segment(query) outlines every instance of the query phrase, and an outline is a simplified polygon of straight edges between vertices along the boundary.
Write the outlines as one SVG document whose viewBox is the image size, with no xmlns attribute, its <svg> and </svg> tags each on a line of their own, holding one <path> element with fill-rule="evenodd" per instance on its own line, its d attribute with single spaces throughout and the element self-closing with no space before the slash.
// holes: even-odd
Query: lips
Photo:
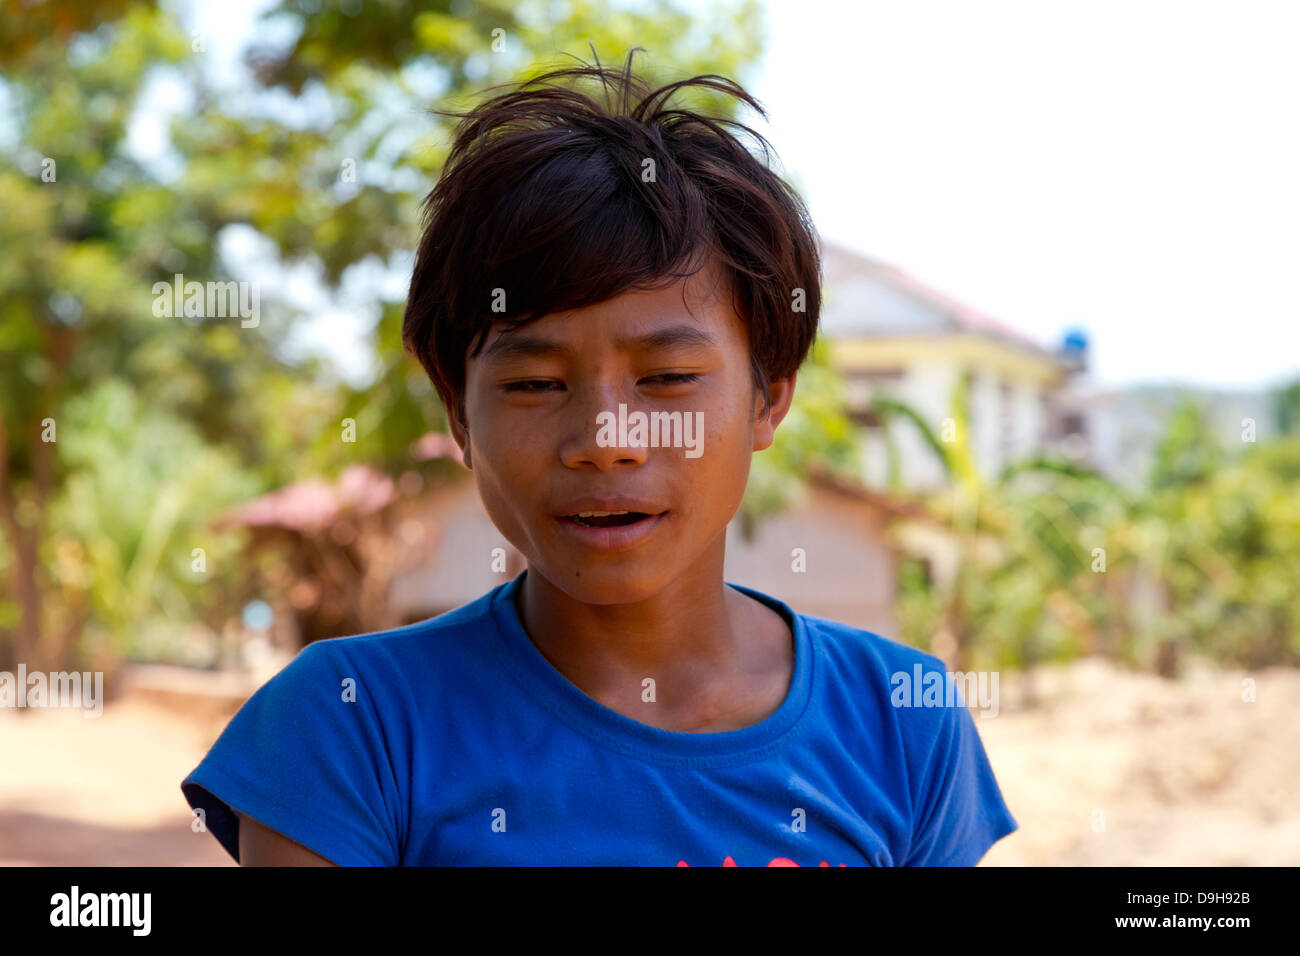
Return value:
<svg viewBox="0 0 1300 956">
<path fill-rule="evenodd" d="M 641 545 L 657 533 L 658 529 L 670 521 L 671 513 L 666 512 L 655 515 L 644 516 L 632 523 L 603 527 L 581 524 L 567 517 L 555 518 L 562 536 L 584 549 L 609 553 L 627 551 Z"/>
<path fill-rule="evenodd" d="M 649 537 L 669 516 L 668 510 L 656 502 L 625 497 L 613 498 L 585 498 L 572 500 L 557 508 L 553 516 L 567 538 L 587 548 L 609 551 L 621 551 L 637 546 Z"/>
<path fill-rule="evenodd" d="M 603 497 L 587 497 L 569 500 L 552 510 L 552 515 L 561 518 L 575 517 L 584 515 L 622 517 L 625 524 L 627 515 L 654 516 L 667 512 L 667 507 L 648 499 L 643 499 L 627 496 Z"/>
<path fill-rule="evenodd" d="M 650 516 L 645 513 L 633 511 L 610 512 L 595 513 L 591 512 L 568 515 L 567 518 L 585 527 L 612 527 L 629 525 Z"/>
</svg>

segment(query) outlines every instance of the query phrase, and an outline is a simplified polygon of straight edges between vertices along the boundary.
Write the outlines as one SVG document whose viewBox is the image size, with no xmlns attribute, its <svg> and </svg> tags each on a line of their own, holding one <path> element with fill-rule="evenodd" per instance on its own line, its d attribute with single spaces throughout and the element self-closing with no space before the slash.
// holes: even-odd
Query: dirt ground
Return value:
<svg viewBox="0 0 1300 956">
<path fill-rule="evenodd" d="M 1105 662 L 1092 660 L 1034 675 L 1043 703 L 1037 708 L 1020 707 L 1023 677 L 1001 674 L 998 716 L 986 718 L 973 714 L 1003 793 L 1021 829 L 992 848 L 981 865 L 1300 865 L 1300 670 L 1274 669 L 1250 674 L 1200 669 L 1178 682 L 1120 671 Z M 77 711 L 0 711 L 0 865 L 234 865 L 210 834 L 194 831 L 178 782 L 197 764 L 228 718 L 219 714 L 199 717 L 129 696 L 105 707 L 102 717 L 87 718 Z M 1255 702 L 1242 701 L 1243 676 L 1255 680 Z"/>
<path fill-rule="evenodd" d="M 985 856 L 984 865 L 1149 866 L 1300 865 L 1300 670 L 1276 668 L 1249 673 L 1196 667 L 1178 682 L 1122 671 L 1099 659 L 1036 674 L 1045 702 L 1038 710 L 1012 709 L 1024 680 L 1009 674 L 1000 687 L 1003 706 L 1000 716 L 975 720 L 1006 799 L 1022 828 L 999 843 Z M 1243 701 L 1244 680 L 1253 681 L 1254 702 Z"/>
</svg>

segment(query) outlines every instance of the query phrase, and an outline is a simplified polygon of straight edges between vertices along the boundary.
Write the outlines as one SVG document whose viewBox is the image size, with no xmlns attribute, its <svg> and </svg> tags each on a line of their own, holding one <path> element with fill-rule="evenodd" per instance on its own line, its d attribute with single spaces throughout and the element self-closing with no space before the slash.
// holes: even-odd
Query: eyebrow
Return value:
<svg viewBox="0 0 1300 956">
<path fill-rule="evenodd" d="M 623 351 L 638 349 L 665 349 L 677 346 L 701 346 L 717 348 L 718 344 L 714 338 L 698 327 L 685 324 L 680 324 L 639 336 L 625 337 L 616 340 L 615 346 Z M 558 342 L 540 336 L 508 334 L 497 338 L 483 353 L 483 360 L 498 356 L 507 357 L 562 356 L 572 354 L 573 350 Z"/>
</svg>

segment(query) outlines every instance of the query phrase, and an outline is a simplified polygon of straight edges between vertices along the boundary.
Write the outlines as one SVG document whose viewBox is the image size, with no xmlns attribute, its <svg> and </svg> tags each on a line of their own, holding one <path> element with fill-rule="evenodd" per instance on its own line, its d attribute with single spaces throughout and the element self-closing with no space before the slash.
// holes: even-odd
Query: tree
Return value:
<svg viewBox="0 0 1300 956">
<path fill-rule="evenodd" d="M 614 61 L 636 44 L 651 53 L 650 78 L 717 72 L 743 81 L 759 50 L 761 22 L 755 2 L 702 4 L 688 12 L 668 1 L 616 8 L 577 0 L 553 23 L 546 2 L 435 3 L 283 2 L 265 14 L 295 37 L 286 47 L 257 49 L 252 89 L 218 89 L 205 61 L 203 44 L 149 0 L 51 0 L 7 7 L 0 23 L 2 90 L 17 138 L 0 144 L 0 188 L 7 199 L 0 234 L 0 528 L 9 592 L 0 596 L 0 661 L 42 666 L 79 650 L 83 625 L 127 648 L 143 614 L 158 621 L 210 614 L 231 595 L 239 568 L 221 566 L 202 582 L 188 576 L 195 535 L 216 555 L 227 547 L 201 528 L 232 499 L 361 460 L 396 469 L 414 439 L 443 421 L 433 393 L 416 364 L 399 354 L 400 295 L 382 301 L 375 314 L 382 359 L 377 379 L 361 388 L 338 387 L 320 362 L 286 359 L 288 340 L 306 318 L 285 301 L 270 301 L 255 328 L 229 316 L 160 314 L 157 287 L 178 273 L 201 282 L 245 281 L 221 258 L 221 239 L 242 228 L 269 240 L 281 265 L 315 267 L 332 295 L 372 265 L 400 271 L 418 237 L 418 205 L 445 157 L 447 125 L 425 107 L 467 101 L 472 92 L 595 50 Z M 193 106 L 171 123 L 169 164 L 144 163 L 129 149 L 128 127 L 151 80 L 163 75 L 190 91 Z M 159 507 L 123 507 L 100 491 L 111 487 Z M 733 104 L 693 90 L 685 96 L 729 115 Z M 136 419 L 136 427 L 106 428 L 104 416 L 115 408 Z M 342 418 L 356 418 L 357 442 L 340 440 Z"/>
<path fill-rule="evenodd" d="M 0 40 L 3 86 L 18 139 L 3 148 L 0 184 L 7 202 L 0 224 L 0 445 L 0 517 L 11 584 L 10 600 L 0 607 L 6 625 L 0 658 L 44 667 L 76 643 L 81 617 L 47 605 L 60 570 L 79 576 L 77 552 L 50 527 L 48 511 L 73 474 L 64 451 L 79 425 L 72 401 L 114 380 L 135 389 L 143 405 L 188 411 L 209 441 L 257 435 L 257 407 L 233 400 L 274 368 L 269 339 L 245 337 L 236 344 L 224 321 L 187 325 L 153 314 L 152 283 L 181 267 L 211 275 L 219 269 L 210 235 L 196 220 L 186 196 L 159 183 L 126 149 L 128 119 L 140 101 L 151 67 L 181 62 L 189 48 L 184 36 L 150 3 L 26 3 L 5 13 Z M 247 440 L 244 451 L 256 452 L 259 443 Z"/>
<path fill-rule="evenodd" d="M 785 510 L 807 493 L 806 477 L 816 471 L 856 480 L 859 470 L 860 454 L 854 425 L 847 415 L 843 379 L 831 365 L 828 342 L 819 336 L 797 376 L 794 398 L 785 418 L 777 428 L 773 445 L 753 457 L 749 479 L 739 512 L 741 534 L 752 541 L 758 525 L 764 518 Z"/>
</svg>

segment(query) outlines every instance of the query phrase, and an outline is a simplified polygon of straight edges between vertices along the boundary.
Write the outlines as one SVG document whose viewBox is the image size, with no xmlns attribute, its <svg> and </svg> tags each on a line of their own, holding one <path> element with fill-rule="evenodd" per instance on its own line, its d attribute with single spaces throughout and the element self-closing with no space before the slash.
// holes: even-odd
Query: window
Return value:
<svg viewBox="0 0 1300 956">
<path fill-rule="evenodd" d="M 877 395 L 890 396 L 895 385 L 904 379 L 906 373 L 905 368 L 894 366 L 877 368 L 853 370 L 845 374 L 846 400 L 850 419 L 860 426 L 871 428 L 881 427 L 883 419 L 870 408 Z"/>
<path fill-rule="evenodd" d="M 999 384 L 999 441 L 1002 463 L 1005 464 L 1015 452 L 1016 434 L 1015 423 L 1015 397 L 1013 387 L 1008 383 L 1004 381 Z"/>
<path fill-rule="evenodd" d="M 846 389 L 850 408 L 863 408 L 869 405 L 876 394 L 888 394 L 893 386 L 902 381 L 906 373 L 902 367 L 887 367 L 883 368 L 853 370 L 845 373 Z"/>
</svg>

